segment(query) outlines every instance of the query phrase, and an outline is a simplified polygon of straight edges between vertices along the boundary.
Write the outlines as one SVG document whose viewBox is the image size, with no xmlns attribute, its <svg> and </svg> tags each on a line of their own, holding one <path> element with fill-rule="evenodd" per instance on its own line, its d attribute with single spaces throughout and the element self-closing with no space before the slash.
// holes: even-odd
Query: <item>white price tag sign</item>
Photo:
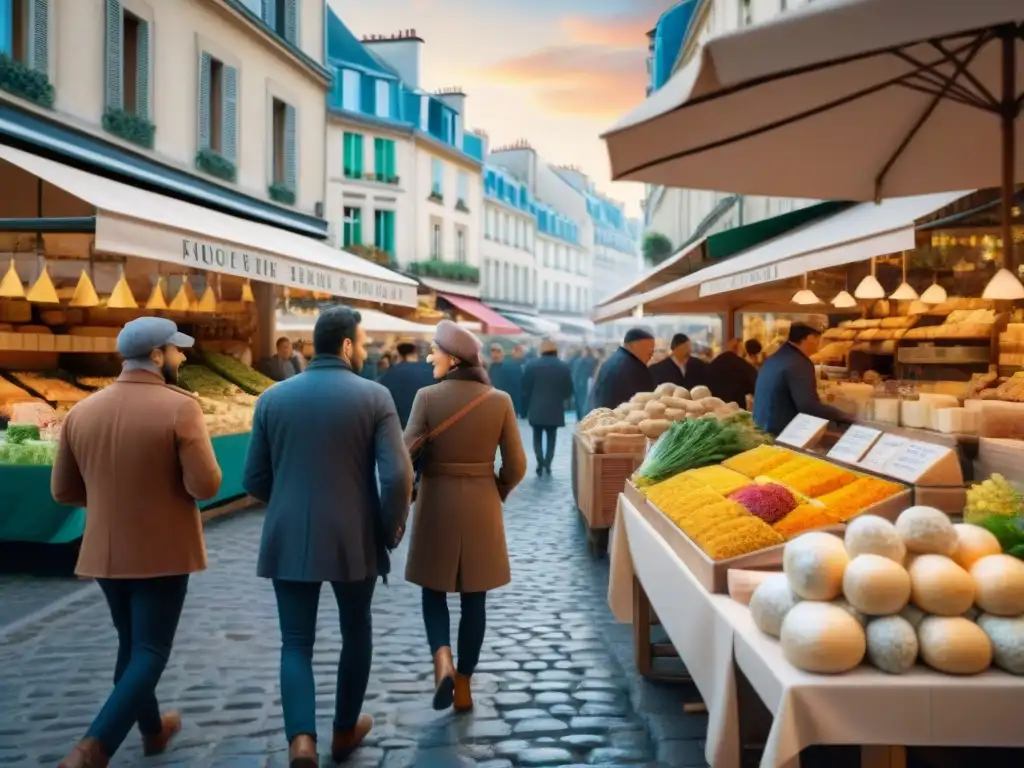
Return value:
<svg viewBox="0 0 1024 768">
<path fill-rule="evenodd" d="M 914 483 L 934 465 L 948 454 L 952 453 L 952 449 L 938 444 L 914 441 L 910 441 L 896 457 L 889 463 L 886 470 L 889 475 L 905 482 Z"/>
<path fill-rule="evenodd" d="M 828 458 L 851 463 L 858 463 L 876 442 L 882 434 L 880 430 L 858 425 L 851 425 L 828 453 Z"/>
<path fill-rule="evenodd" d="M 888 464 L 911 442 L 907 439 L 893 434 L 883 434 L 876 442 L 873 447 L 859 464 L 862 468 L 884 474 L 889 474 Z"/>
<path fill-rule="evenodd" d="M 805 414 L 798 414 L 779 435 L 776 442 L 793 447 L 802 449 L 806 448 L 824 432 L 829 420 Z"/>
</svg>

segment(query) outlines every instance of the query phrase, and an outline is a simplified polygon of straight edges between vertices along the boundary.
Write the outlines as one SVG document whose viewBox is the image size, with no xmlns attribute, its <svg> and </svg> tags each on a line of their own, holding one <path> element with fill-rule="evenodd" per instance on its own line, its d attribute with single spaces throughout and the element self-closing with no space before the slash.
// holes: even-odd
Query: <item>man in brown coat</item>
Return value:
<svg viewBox="0 0 1024 768">
<path fill-rule="evenodd" d="M 195 343 L 168 319 L 145 317 L 128 322 L 119 335 L 116 346 L 125 361 L 118 381 L 74 407 L 65 420 L 52 474 L 52 495 L 58 502 L 87 508 L 86 526 L 76 570 L 78 576 L 96 579 L 106 598 L 119 641 L 112 693 L 80 743 L 60 764 L 60 768 L 104 768 L 137 721 L 146 755 L 162 753 L 182 723 L 177 713 L 161 714 L 154 692 L 169 658 L 190 575 L 206 568 L 206 555 L 197 501 L 215 497 L 222 479 L 199 404 L 191 394 L 174 386 L 184 355 L 180 350 Z"/>
</svg>

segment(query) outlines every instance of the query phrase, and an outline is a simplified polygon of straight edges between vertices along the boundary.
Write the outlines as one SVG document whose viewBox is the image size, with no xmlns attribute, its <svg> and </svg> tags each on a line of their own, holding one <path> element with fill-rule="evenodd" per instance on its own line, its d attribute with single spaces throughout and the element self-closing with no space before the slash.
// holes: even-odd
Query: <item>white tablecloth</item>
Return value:
<svg viewBox="0 0 1024 768">
<path fill-rule="evenodd" d="M 754 625 L 747 608 L 724 595 L 709 594 L 630 500 L 620 495 L 611 559 L 609 602 L 618 620 L 632 620 L 632 579 L 634 568 L 654 609 L 693 678 L 708 708 L 709 724 L 705 757 L 714 768 L 734 768 L 739 765 L 740 750 L 735 668 L 740 668 L 774 718 L 761 763 L 761 768 L 798 768 L 800 751 L 809 746 L 821 744 L 1024 747 L 1021 706 L 1024 701 L 1024 680 L 993 669 L 979 676 L 954 677 L 919 667 L 905 675 L 893 676 L 867 666 L 834 677 L 797 671 L 783 658 L 778 641 L 762 634 Z"/>
</svg>

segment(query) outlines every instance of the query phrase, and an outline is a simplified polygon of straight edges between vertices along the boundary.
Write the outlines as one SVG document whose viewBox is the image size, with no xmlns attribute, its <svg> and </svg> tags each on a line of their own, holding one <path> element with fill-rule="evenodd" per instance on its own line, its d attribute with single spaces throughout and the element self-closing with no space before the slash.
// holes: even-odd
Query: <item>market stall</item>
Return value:
<svg viewBox="0 0 1024 768">
<path fill-rule="evenodd" d="M 0 150 L 0 175 L 10 193 L 0 229 L 0 421 L 7 428 L 0 436 L 0 542 L 63 544 L 81 538 L 86 512 L 54 504 L 49 491 L 49 470 L 64 414 L 77 403 L 113 382 L 120 371 L 115 339 L 124 322 L 149 313 L 170 318 L 198 341 L 180 372 L 179 385 L 194 394 L 202 407 L 224 478 L 218 497 L 203 504 L 205 510 L 245 497 L 241 481 L 256 397 L 272 383 L 252 366 L 274 347 L 274 310 L 280 290 L 416 306 L 416 282 L 311 239 L 148 192 L 4 146 Z M 26 219 L 24 200 L 34 200 L 34 216 Z"/>
</svg>

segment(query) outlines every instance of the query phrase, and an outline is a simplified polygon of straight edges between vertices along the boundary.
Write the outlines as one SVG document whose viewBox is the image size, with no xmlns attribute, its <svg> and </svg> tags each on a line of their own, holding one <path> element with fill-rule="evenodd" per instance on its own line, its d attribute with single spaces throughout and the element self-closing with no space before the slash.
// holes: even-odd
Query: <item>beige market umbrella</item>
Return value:
<svg viewBox="0 0 1024 768">
<path fill-rule="evenodd" d="M 604 135 L 615 179 L 746 194 L 818 199 L 862 200 L 999 186 L 1004 188 L 1004 238 L 1008 241 L 1014 179 L 1024 179 L 1024 152 L 1015 152 L 1015 144 L 1024 141 L 1024 121 L 1017 121 L 1024 99 L 1024 2 L 1020 0 L 820 0 L 761 24 L 710 39 L 690 63 Z"/>
</svg>

